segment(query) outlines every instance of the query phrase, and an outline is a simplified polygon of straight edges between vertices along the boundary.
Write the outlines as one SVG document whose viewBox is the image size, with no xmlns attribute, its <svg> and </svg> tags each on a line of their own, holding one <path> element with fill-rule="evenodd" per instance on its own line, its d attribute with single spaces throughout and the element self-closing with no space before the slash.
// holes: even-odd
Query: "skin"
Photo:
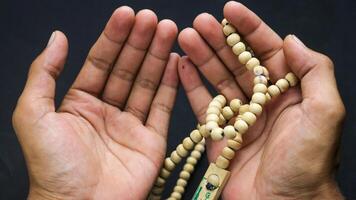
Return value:
<svg viewBox="0 0 356 200">
<path fill-rule="evenodd" d="M 167 20 L 158 21 L 156 16 L 151 10 L 143 10 L 135 14 L 130 7 L 120 7 L 113 13 L 104 30 L 89 52 L 88 56 L 79 74 L 58 108 L 54 104 L 56 80 L 64 66 L 68 50 L 67 40 L 63 33 L 56 31 L 43 52 L 35 59 L 30 68 L 27 82 L 13 115 L 13 124 L 24 153 L 28 169 L 30 181 L 29 199 L 144 199 L 152 186 L 161 166 L 165 154 L 167 130 L 170 116 L 177 90 L 178 80 L 177 67 L 180 55 L 170 52 L 177 35 L 177 28 L 174 22 Z"/>
<path fill-rule="evenodd" d="M 333 175 L 337 163 L 336 158 L 340 134 L 340 130 L 345 114 L 345 109 L 336 86 L 332 61 L 326 56 L 307 48 L 296 36 L 290 35 L 283 40 L 256 15 L 242 4 L 233 1 L 227 3 L 224 8 L 224 16 L 237 30 L 254 51 L 256 55 L 269 70 L 272 83 L 283 77 L 291 70 L 300 80 L 300 84 L 284 93 L 267 104 L 262 115 L 258 117 L 257 121 L 243 137 L 244 141 L 243 146 L 237 153 L 230 166 L 231 176 L 222 194 L 223 199 L 342 199 Z M 207 79 L 218 92 L 226 96 L 228 100 L 238 98 L 248 103 L 252 93 L 253 75 L 240 64 L 225 41 L 225 37 L 222 32 L 220 23 L 211 14 L 203 13 L 194 20 L 193 28 L 188 28 L 182 31 L 178 38 L 181 47 L 187 55 L 181 59 L 181 64 L 178 69 L 180 78 L 184 87 L 193 110 L 201 123 L 205 122 L 205 112 L 212 96 L 204 85 L 199 76 L 199 72 Z M 212 143 L 208 139 L 207 146 L 208 158 L 213 163 L 225 145 L 225 142 Z"/>
</svg>

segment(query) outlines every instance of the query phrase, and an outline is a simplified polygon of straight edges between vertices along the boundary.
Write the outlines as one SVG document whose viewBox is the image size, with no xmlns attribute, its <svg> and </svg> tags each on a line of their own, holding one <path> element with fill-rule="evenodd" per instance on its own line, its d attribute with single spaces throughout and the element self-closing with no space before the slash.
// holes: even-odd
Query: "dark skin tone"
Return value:
<svg viewBox="0 0 356 200">
<path fill-rule="evenodd" d="M 204 122 L 205 109 L 212 97 L 202 83 L 198 71 L 204 75 L 218 91 L 230 100 L 237 97 L 246 102 L 250 98 L 252 89 L 252 74 L 239 65 L 236 58 L 226 44 L 219 22 L 210 14 L 201 14 L 194 21 L 194 28 L 184 29 L 179 36 L 179 43 L 187 56 L 180 58 L 176 53 L 170 53 L 178 31 L 174 22 L 167 20 L 158 21 L 153 11 L 143 10 L 135 14 L 130 7 L 120 7 L 112 15 L 99 38 L 90 51 L 81 71 L 59 107 L 54 107 L 55 82 L 64 66 L 68 48 L 67 40 L 63 33 L 56 31 L 45 50 L 36 58 L 31 66 L 27 82 L 13 116 L 13 124 L 24 153 L 29 172 L 30 184 L 29 199 L 118 199 L 145 199 L 159 172 L 166 150 L 166 139 L 170 116 L 178 86 L 178 74 L 199 122 Z M 222 195 L 223 199 L 335 199 L 342 198 L 332 177 L 341 125 L 345 110 L 336 87 L 332 62 L 326 56 L 308 49 L 295 36 L 288 36 L 283 40 L 247 8 L 237 2 L 228 2 L 224 9 L 224 15 L 238 30 L 270 72 L 272 83 L 290 71 L 294 72 L 302 82 L 268 104 L 258 121 L 244 137 L 244 146 L 237 154 L 230 167 L 232 174 Z M 224 144 L 212 144 L 208 141 L 207 151 L 210 161 L 214 161 Z"/>
</svg>

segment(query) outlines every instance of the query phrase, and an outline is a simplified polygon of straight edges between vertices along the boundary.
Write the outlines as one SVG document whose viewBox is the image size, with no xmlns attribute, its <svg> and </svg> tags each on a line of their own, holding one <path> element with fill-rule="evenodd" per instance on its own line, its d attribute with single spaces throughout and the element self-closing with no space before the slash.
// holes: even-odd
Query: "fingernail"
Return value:
<svg viewBox="0 0 356 200">
<path fill-rule="evenodd" d="M 47 44 L 47 47 L 49 47 L 53 42 L 55 38 L 56 32 L 55 31 L 53 32 L 52 33 Z"/>
<path fill-rule="evenodd" d="M 300 45 L 304 47 L 306 47 L 304 43 L 295 35 L 292 35 L 294 40 Z"/>
</svg>

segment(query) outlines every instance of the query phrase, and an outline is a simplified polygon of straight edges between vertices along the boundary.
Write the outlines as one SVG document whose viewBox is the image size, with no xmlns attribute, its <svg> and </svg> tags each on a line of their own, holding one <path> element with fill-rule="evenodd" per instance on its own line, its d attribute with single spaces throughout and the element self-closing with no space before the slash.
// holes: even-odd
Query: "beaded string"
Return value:
<svg viewBox="0 0 356 200">
<path fill-rule="evenodd" d="M 204 138 L 210 137 L 214 141 L 222 140 L 226 136 L 227 140 L 227 144 L 215 161 L 215 165 L 219 168 L 225 170 L 229 167 L 231 160 L 235 157 L 235 152 L 241 148 L 243 140 L 243 135 L 247 132 L 248 128 L 256 122 L 258 116 L 262 113 L 264 105 L 273 98 L 278 96 L 282 93 L 286 92 L 289 88 L 297 85 L 298 79 L 294 74 L 290 72 L 283 78 L 277 80 L 275 84 L 269 85 L 269 73 L 267 68 L 261 65 L 260 61 L 254 56 L 252 51 L 241 39 L 240 35 L 236 32 L 236 28 L 231 25 L 225 18 L 221 21 L 223 33 L 226 37 L 227 44 L 232 48 L 232 52 L 236 55 L 240 63 L 255 75 L 253 82 L 254 83 L 252 99 L 248 104 L 243 104 L 240 100 L 236 98 L 230 101 L 228 105 L 226 98 L 222 95 L 216 96 L 210 103 L 206 112 L 206 123 L 199 126 L 190 133 L 189 137 L 184 138 L 183 142 L 177 146 L 176 150 L 172 152 L 170 156 L 166 158 L 160 173 L 150 194 L 149 199 L 161 199 L 161 195 L 164 189 L 164 183 L 176 166 L 181 160 L 187 156 L 189 151 L 193 150 L 182 170 L 173 192 L 168 199 L 170 200 L 181 199 L 188 181 L 193 170 L 204 149 Z M 212 191 L 219 187 L 223 187 L 221 177 L 216 174 L 210 174 L 207 178 L 206 188 Z M 218 196 L 213 198 L 218 199 Z"/>
</svg>

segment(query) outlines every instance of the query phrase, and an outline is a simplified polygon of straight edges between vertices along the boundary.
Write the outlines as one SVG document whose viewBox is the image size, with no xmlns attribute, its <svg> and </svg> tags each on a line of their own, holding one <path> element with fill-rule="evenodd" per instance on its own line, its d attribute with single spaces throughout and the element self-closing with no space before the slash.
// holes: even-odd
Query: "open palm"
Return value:
<svg viewBox="0 0 356 200">
<path fill-rule="evenodd" d="M 144 199 L 148 193 L 160 168 L 166 150 L 166 138 L 170 114 L 175 98 L 178 83 L 177 68 L 179 56 L 170 52 L 177 34 L 177 29 L 173 21 L 163 20 L 157 24 L 157 18 L 152 11 L 143 10 L 136 14 L 129 7 L 121 7 L 115 11 L 98 40 L 92 48 L 79 75 L 65 97 L 60 107 L 56 110 L 54 106 L 55 81 L 63 67 L 66 58 L 68 46 L 65 36 L 59 31 L 55 32 L 44 52 L 33 62 L 25 89 L 19 100 L 13 119 L 14 127 L 24 152 L 30 176 L 30 191 L 29 198 L 40 199 Z"/>
<path fill-rule="evenodd" d="M 223 193 L 223 199 L 310 199 L 325 193 L 335 186 L 332 175 L 335 165 L 335 160 L 341 122 L 345 113 L 343 105 L 338 93 L 333 73 L 333 63 L 325 56 L 312 51 L 306 47 L 294 36 L 288 36 L 284 41 L 253 13 L 240 3 L 230 2 L 225 5 L 224 14 L 228 21 L 235 26 L 244 39 L 251 47 L 256 55 L 269 70 L 272 83 L 283 77 L 290 71 L 294 72 L 301 80 L 301 85 L 288 91 L 267 104 L 262 115 L 258 117 L 258 121 L 244 136 L 243 146 L 236 155 L 230 166 L 231 176 Z M 237 97 L 246 103 L 251 96 L 253 85 L 253 74 L 245 69 L 237 60 L 231 49 L 225 42 L 220 23 L 211 15 L 205 13 L 198 16 L 194 22 L 194 29 L 188 28 L 182 31 L 179 36 L 179 44 L 188 56 L 183 58 L 183 64 L 178 69 L 180 78 L 185 89 L 192 107 L 199 121 L 204 123 L 206 109 L 212 98 L 199 76 L 196 66 L 217 91 L 226 96 L 229 101 Z M 214 162 L 224 146 L 226 142 L 212 143 L 208 141 L 207 149 L 209 160 Z"/>
</svg>

